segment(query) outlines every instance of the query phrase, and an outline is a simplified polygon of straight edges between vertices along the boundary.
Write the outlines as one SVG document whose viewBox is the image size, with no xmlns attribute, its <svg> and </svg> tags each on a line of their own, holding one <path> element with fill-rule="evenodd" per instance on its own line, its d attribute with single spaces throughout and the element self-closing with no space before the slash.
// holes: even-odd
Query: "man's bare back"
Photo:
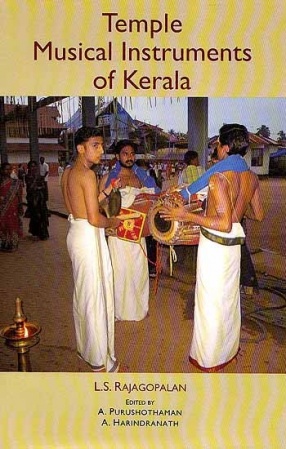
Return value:
<svg viewBox="0 0 286 449">
<path fill-rule="evenodd" d="M 191 221 L 201 226 L 201 233 L 198 248 L 193 335 L 189 358 L 190 362 L 203 371 L 213 372 L 221 370 L 236 357 L 239 351 L 239 345 L 241 325 L 240 300 L 241 245 L 244 241 L 244 234 L 241 222 L 244 216 L 259 221 L 263 219 L 263 211 L 258 180 L 257 176 L 246 167 L 241 171 L 238 166 L 230 164 L 232 171 L 223 171 L 223 164 L 216 169 L 216 174 L 209 174 L 208 181 L 208 193 L 206 210 L 199 214 L 189 212 L 188 208 L 183 206 L 175 208 L 165 207 L 160 214 L 163 219 L 170 220 Z M 249 134 L 245 126 L 235 123 L 223 125 L 220 129 L 217 144 L 218 160 L 222 161 L 232 155 L 244 156 L 249 146 Z"/>
<path fill-rule="evenodd" d="M 252 171 L 247 171 L 240 173 L 229 171 L 230 172 L 216 173 L 210 178 L 206 212 L 200 215 L 189 212 L 187 208 L 183 206 L 172 208 L 162 208 L 160 212 L 161 217 L 167 220 L 190 221 L 204 227 L 224 232 L 230 232 L 232 227 L 232 223 L 240 222 L 244 216 L 252 219 L 261 221 L 264 217 L 257 176 Z"/>
<path fill-rule="evenodd" d="M 65 202 L 68 212 L 72 214 L 76 218 L 87 218 L 87 212 L 84 197 L 84 191 L 82 183 L 87 176 L 90 183 L 96 184 L 93 186 L 95 193 L 97 189 L 95 177 L 91 170 L 85 169 L 77 169 L 69 167 L 65 170 L 62 181 L 62 185 L 64 198 Z M 94 201 L 97 202 L 97 195 L 95 195 Z"/>
<path fill-rule="evenodd" d="M 213 175 L 210 180 L 209 187 L 208 200 L 207 215 L 214 215 L 223 211 L 221 210 L 227 211 L 228 215 L 231 213 L 231 223 L 240 222 L 245 215 L 257 220 L 262 220 L 263 214 L 259 190 L 258 178 L 253 172 L 247 171 L 240 173 L 230 171 Z M 226 205 L 223 203 L 227 202 L 228 210 Z"/>
</svg>

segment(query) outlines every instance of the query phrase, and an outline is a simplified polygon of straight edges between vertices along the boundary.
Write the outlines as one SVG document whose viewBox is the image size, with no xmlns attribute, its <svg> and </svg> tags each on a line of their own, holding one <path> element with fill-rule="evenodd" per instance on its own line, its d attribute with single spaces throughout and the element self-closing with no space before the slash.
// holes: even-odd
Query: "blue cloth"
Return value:
<svg viewBox="0 0 286 449">
<path fill-rule="evenodd" d="M 189 196 L 196 193 L 208 185 L 211 176 L 216 173 L 220 173 L 226 171 L 244 172 L 249 170 L 249 167 L 241 155 L 235 154 L 236 155 L 231 155 L 226 158 L 218 162 L 207 170 L 203 175 L 194 182 L 187 187 L 181 190 L 180 193 L 184 199 L 189 199 Z"/>
<path fill-rule="evenodd" d="M 160 193 L 160 189 L 156 184 L 155 179 L 151 176 L 143 169 L 135 164 L 134 164 L 132 168 L 133 171 L 140 181 L 142 185 L 148 188 L 153 188 L 155 189 L 155 193 Z M 115 166 L 110 172 L 107 179 L 105 186 L 105 188 L 110 184 L 112 179 L 114 179 L 118 178 L 120 173 L 121 167 L 119 161 L 117 161 Z"/>
</svg>

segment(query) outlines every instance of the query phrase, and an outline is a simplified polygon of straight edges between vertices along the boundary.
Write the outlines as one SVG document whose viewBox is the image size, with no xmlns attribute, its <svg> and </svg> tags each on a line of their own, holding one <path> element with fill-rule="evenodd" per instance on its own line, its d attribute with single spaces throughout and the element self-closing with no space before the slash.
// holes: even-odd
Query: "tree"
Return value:
<svg viewBox="0 0 286 449">
<path fill-rule="evenodd" d="M 278 132 L 277 135 L 279 136 L 277 140 L 279 142 L 281 142 L 286 141 L 286 135 L 284 131 L 282 130 Z"/>
<path fill-rule="evenodd" d="M 256 135 L 259 135 L 263 137 L 269 138 L 271 133 L 270 132 L 269 128 L 265 125 L 261 125 L 258 129 L 257 127 L 257 131 Z"/>
<path fill-rule="evenodd" d="M 160 132 L 156 127 L 152 127 L 147 125 L 137 129 L 129 133 L 129 138 L 134 141 L 136 141 L 139 145 L 139 147 L 143 152 L 148 153 L 155 151 L 161 148 L 164 148 L 168 146 L 168 136 L 164 133 Z"/>
<path fill-rule="evenodd" d="M 157 129 L 150 129 L 148 133 L 148 139 L 149 147 L 150 151 L 155 151 L 161 148 L 164 148 L 168 146 L 168 139 L 166 135 L 159 132 L 158 131 Z"/>
</svg>

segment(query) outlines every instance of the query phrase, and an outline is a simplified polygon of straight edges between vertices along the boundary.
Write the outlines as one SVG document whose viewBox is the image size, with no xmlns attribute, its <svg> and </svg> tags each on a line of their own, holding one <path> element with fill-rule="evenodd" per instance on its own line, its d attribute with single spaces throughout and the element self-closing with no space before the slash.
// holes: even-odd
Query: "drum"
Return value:
<svg viewBox="0 0 286 449">
<path fill-rule="evenodd" d="M 144 237 L 151 235 L 150 228 L 149 230 L 148 216 L 150 208 L 157 202 L 160 196 L 159 194 L 148 194 L 142 193 L 136 197 L 133 203 L 130 207 L 130 209 L 135 210 L 139 212 L 145 213 L 147 216 L 145 220 L 141 236 Z"/>
<path fill-rule="evenodd" d="M 197 245 L 199 240 L 200 226 L 190 222 L 168 221 L 160 217 L 160 209 L 165 206 L 173 207 L 177 207 L 183 203 L 183 199 L 176 194 L 171 193 L 163 196 L 149 209 L 148 218 L 148 223 L 150 232 L 154 239 L 163 244 L 168 245 Z M 192 211 L 200 211 L 200 202 L 194 201 L 189 204 L 184 206 Z"/>
<path fill-rule="evenodd" d="M 122 213 L 125 219 L 129 218 L 128 217 L 126 211 L 127 209 L 131 213 L 130 210 L 134 212 L 136 211 L 140 213 L 144 213 L 146 216 L 143 226 L 141 237 L 145 237 L 151 235 L 149 228 L 148 219 L 148 214 L 150 209 L 158 200 L 160 196 L 159 194 L 152 194 L 142 193 L 136 197 L 133 203 L 127 208 L 121 208 L 117 215 L 119 218 Z M 116 229 L 106 228 L 105 232 L 107 236 L 116 236 Z M 101 212 L 108 216 L 109 216 L 108 201 L 106 206 L 101 204 Z M 130 218 L 133 218 L 131 214 Z"/>
</svg>

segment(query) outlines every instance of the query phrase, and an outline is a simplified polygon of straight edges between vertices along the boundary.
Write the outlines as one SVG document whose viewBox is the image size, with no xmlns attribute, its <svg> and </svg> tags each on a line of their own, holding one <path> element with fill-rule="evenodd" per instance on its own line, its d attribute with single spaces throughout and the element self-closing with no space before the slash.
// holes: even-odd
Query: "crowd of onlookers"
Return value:
<svg viewBox="0 0 286 449">
<path fill-rule="evenodd" d="M 175 177 L 175 176 L 179 176 L 185 166 L 184 162 L 178 162 L 180 161 L 172 162 L 165 162 L 143 159 L 136 159 L 136 164 L 146 170 L 150 176 L 154 177 L 157 185 L 162 188 L 163 181 L 168 180 Z M 116 161 L 115 159 L 110 161 L 104 162 L 97 166 L 95 170 L 99 178 L 101 178 L 107 173 L 111 170 Z"/>
<path fill-rule="evenodd" d="M 19 240 L 23 235 L 23 218 L 29 219 L 29 226 L 28 231 L 34 239 L 45 240 L 49 238 L 48 225 L 49 227 L 49 213 L 47 204 L 48 200 L 48 187 L 49 165 L 45 162 L 45 158 L 41 157 L 39 163 L 31 159 L 25 168 L 24 164 L 19 164 L 17 169 L 8 162 L 1 163 L 0 172 L 0 251 L 12 252 L 18 249 Z M 26 191 L 26 198 L 23 197 L 23 192 L 24 186 Z M 24 213 L 24 205 L 27 206 Z"/>
<path fill-rule="evenodd" d="M 7 162 L 2 163 L 0 173 L 0 250 L 5 251 L 13 251 L 17 249 L 19 243 L 19 239 L 23 234 L 23 228 L 22 224 L 23 218 L 29 218 L 29 233 L 35 238 L 43 240 L 49 238 L 48 225 L 49 227 L 48 194 L 48 188 L 49 166 L 45 161 L 45 157 L 40 157 L 39 163 L 35 161 L 31 161 L 27 164 L 21 163 L 17 165 L 13 165 Z M 185 160 L 172 162 L 168 161 L 164 162 L 160 161 L 143 159 L 137 159 L 136 164 L 146 170 L 150 176 L 154 177 L 157 186 L 161 189 L 165 180 L 169 180 L 177 176 L 180 182 L 182 173 L 187 164 Z M 99 179 L 100 179 L 111 170 L 116 161 L 114 158 L 113 160 L 105 161 L 93 168 Z M 57 170 L 60 185 L 62 175 L 68 163 L 64 162 L 59 162 Z M 23 191 L 25 187 L 27 197 L 23 198 Z M 27 206 L 24 214 L 23 204 Z"/>
</svg>

